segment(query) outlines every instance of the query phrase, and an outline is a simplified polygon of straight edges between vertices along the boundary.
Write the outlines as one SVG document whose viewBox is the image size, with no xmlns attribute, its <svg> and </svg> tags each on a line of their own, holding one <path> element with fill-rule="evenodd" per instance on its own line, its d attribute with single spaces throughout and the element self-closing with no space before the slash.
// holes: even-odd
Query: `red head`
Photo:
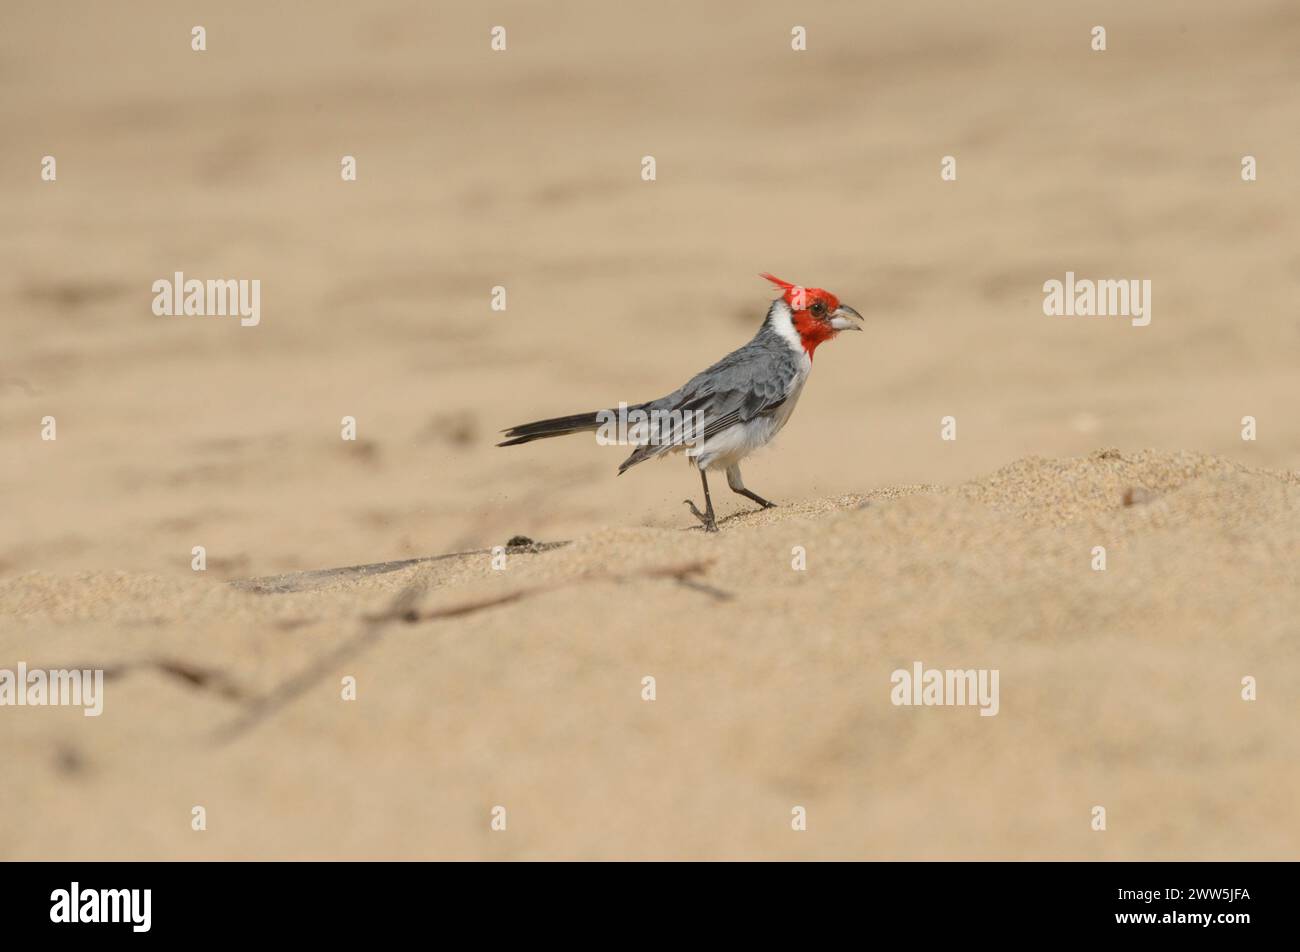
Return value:
<svg viewBox="0 0 1300 952">
<path fill-rule="evenodd" d="M 784 291 L 782 298 L 790 308 L 793 326 L 810 358 L 819 344 L 834 337 L 842 330 L 861 330 L 862 317 L 853 308 L 841 304 L 836 296 L 820 288 L 810 288 L 791 284 L 770 274 L 764 273 L 760 275 Z"/>
</svg>

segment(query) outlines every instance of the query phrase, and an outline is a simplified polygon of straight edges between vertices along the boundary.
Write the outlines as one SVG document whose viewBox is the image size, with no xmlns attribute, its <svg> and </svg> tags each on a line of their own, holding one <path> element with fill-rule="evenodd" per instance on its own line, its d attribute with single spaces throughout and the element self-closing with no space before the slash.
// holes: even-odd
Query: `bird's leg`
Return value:
<svg viewBox="0 0 1300 952">
<path fill-rule="evenodd" d="M 736 493 L 744 496 L 757 503 L 763 508 L 775 508 L 776 504 L 745 488 L 741 476 L 739 465 L 735 464 L 727 468 L 726 473 L 729 487 Z"/>
<path fill-rule="evenodd" d="M 705 470 L 700 470 L 706 503 L 706 511 L 702 514 L 691 499 L 683 500 L 691 511 L 693 515 L 701 521 L 705 531 L 710 532 L 718 531 L 714 512 L 707 482 L 707 474 Z"/>
<path fill-rule="evenodd" d="M 763 509 L 772 508 L 776 508 L 778 505 L 770 501 L 747 489 L 742 489 L 737 492 L 760 505 Z"/>
</svg>

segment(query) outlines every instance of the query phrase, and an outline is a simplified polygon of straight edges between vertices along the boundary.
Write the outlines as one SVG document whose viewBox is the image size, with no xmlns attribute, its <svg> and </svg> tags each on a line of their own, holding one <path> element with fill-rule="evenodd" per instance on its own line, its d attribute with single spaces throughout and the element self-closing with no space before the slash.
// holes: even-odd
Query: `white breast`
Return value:
<svg viewBox="0 0 1300 952">
<path fill-rule="evenodd" d="M 798 359 L 797 370 L 791 381 L 785 402 L 772 414 L 734 425 L 712 437 L 701 446 L 698 455 L 693 461 L 700 469 L 724 469 L 739 462 L 755 450 L 771 441 L 786 423 L 793 412 L 812 367 L 812 363 L 792 322 L 790 309 L 782 300 L 773 304 L 772 323 L 774 328 L 796 354 Z"/>
</svg>

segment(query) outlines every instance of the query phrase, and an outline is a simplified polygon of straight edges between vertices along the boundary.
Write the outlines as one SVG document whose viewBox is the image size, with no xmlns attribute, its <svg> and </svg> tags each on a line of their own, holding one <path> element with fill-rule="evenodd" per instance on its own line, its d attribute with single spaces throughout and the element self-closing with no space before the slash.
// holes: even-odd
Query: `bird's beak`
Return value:
<svg viewBox="0 0 1300 952">
<path fill-rule="evenodd" d="M 846 305 L 840 305 L 830 316 L 830 326 L 837 331 L 849 330 L 858 331 L 862 330 L 861 322 L 865 319 L 854 309 Z"/>
</svg>

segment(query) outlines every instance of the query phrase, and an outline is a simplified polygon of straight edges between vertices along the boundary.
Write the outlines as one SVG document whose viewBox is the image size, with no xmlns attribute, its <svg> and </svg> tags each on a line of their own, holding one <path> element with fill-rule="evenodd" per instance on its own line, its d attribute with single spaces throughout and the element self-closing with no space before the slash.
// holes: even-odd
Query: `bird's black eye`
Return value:
<svg viewBox="0 0 1300 952">
<path fill-rule="evenodd" d="M 815 317 L 821 318 L 826 313 L 826 306 L 824 302 L 820 301 L 815 301 L 810 310 Z"/>
</svg>

